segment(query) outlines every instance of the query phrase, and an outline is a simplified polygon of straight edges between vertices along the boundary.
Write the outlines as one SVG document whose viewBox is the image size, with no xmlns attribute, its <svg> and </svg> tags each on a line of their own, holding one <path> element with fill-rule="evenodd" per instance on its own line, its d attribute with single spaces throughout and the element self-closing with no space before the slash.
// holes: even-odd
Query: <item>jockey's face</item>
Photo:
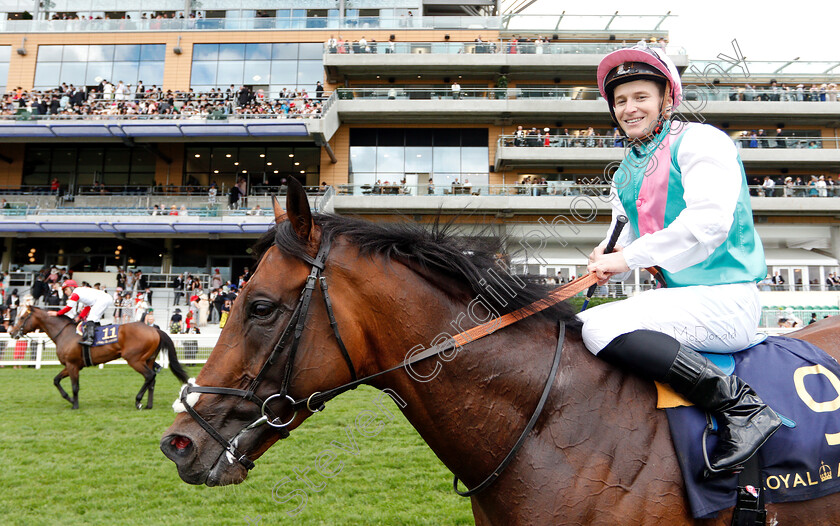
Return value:
<svg viewBox="0 0 840 526">
<path fill-rule="evenodd" d="M 68 295 L 72 294 L 75 288 L 76 287 L 68 286 L 66 288 L 65 286 L 63 290 L 65 294 L 66 295 L 70 296 Z"/>
<path fill-rule="evenodd" d="M 663 96 L 657 83 L 649 80 L 637 80 L 619 85 L 614 89 L 614 108 L 616 119 L 629 138 L 634 139 L 641 139 L 652 133 L 654 127 L 659 118 Z"/>
</svg>

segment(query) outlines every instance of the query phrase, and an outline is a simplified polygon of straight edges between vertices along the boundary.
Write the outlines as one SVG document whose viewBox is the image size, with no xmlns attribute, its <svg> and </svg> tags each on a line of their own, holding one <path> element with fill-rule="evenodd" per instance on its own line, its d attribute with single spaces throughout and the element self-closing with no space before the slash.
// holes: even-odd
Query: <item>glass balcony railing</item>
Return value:
<svg viewBox="0 0 840 526">
<path fill-rule="evenodd" d="M 620 38 L 624 36 L 635 38 L 665 38 L 668 32 L 662 26 L 672 15 L 548 15 L 526 14 L 495 16 L 410 16 L 404 15 L 392 17 L 374 16 L 323 17 L 313 16 L 300 17 L 204 18 L 102 19 L 103 11 L 79 11 L 75 14 L 80 18 L 69 20 L 0 20 L 0 31 L 9 32 L 99 32 L 122 31 L 259 30 L 292 30 L 315 29 L 341 30 L 382 29 L 461 29 L 490 30 L 510 32 L 544 32 L 548 35 L 561 34 L 579 34 L 583 32 L 604 32 Z"/>
<path fill-rule="evenodd" d="M 474 88 L 470 87 L 453 90 L 450 86 L 423 88 L 397 87 L 398 86 L 378 88 L 340 88 L 336 90 L 336 96 L 338 100 L 349 100 L 353 99 L 372 100 L 435 100 L 448 99 L 453 100 L 486 99 L 511 100 L 533 99 L 542 100 L 546 99 L 561 100 L 595 100 L 600 98 L 598 90 L 593 88 Z"/>
<path fill-rule="evenodd" d="M 623 148 L 627 143 L 623 137 L 613 135 L 559 134 L 546 133 L 542 131 L 535 131 L 531 133 L 526 132 L 521 135 L 501 135 L 496 144 L 500 147 L 515 147 L 606 148 Z M 810 137 L 761 136 L 748 134 L 736 136 L 732 138 L 738 147 L 744 149 L 840 149 L 840 138 Z"/>
<path fill-rule="evenodd" d="M 524 42 L 505 39 L 492 41 L 468 42 L 400 42 L 346 41 L 337 39 L 327 41 L 324 46 L 324 54 L 492 54 L 555 55 L 578 54 L 588 54 L 603 55 L 628 46 L 625 42 L 588 43 L 535 41 Z M 668 46 L 666 50 L 669 55 L 685 55 L 686 51 L 683 47 Z"/>
<path fill-rule="evenodd" d="M 6 20 L 0 21 L 0 31 L 8 33 L 67 32 L 161 31 L 203 31 L 284 30 L 348 30 L 381 29 L 395 30 L 402 29 L 453 29 L 499 30 L 501 26 L 501 17 L 459 16 L 418 16 L 404 17 L 363 17 L 339 19 L 335 18 L 313 17 L 241 18 L 136 19 Z"/>
</svg>

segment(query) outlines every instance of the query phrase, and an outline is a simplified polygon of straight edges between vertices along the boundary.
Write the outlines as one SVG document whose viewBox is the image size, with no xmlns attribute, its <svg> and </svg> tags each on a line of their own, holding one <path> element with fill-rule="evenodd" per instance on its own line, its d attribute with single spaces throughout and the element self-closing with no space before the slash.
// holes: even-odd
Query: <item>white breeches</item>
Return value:
<svg viewBox="0 0 840 526">
<path fill-rule="evenodd" d="M 640 329 L 659 331 L 673 337 L 687 347 L 699 351 L 724 353 L 735 352 L 761 341 L 764 337 L 756 332 L 762 312 L 757 288 L 753 282 L 722 285 L 663 288 L 650 290 L 624 300 L 600 305 L 578 314 L 578 318 L 584 322 L 582 333 L 584 343 L 593 354 L 597 354 L 617 336 Z"/>
<path fill-rule="evenodd" d="M 103 298 L 96 301 L 91 307 L 91 309 L 87 317 L 87 321 L 99 322 L 107 308 L 111 307 L 113 304 L 113 299 L 109 298 Z"/>
</svg>

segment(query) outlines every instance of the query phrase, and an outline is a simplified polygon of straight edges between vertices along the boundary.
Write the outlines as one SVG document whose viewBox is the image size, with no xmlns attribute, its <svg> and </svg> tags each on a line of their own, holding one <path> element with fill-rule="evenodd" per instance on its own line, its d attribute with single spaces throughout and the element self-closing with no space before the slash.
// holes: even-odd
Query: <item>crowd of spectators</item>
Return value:
<svg viewBox="0 0 840 526">
<path fill-rule="evenodd" d="M 586 147 L 593 148 L 614 147 L 623 148 L 626 140 L 615 126 L 612 130 L 601 130 L 597 131 L 591 126 L 586 129 L 575 130 L 571 131 L 565 127 L 562 132 L 554 131 L 547 127 L 543 128 L 534 127 L 526 129 L 519 125 L 511 138 L 507 140 L 507 145 L 519 147 Z"/>
<path fill-rule="evenodd" d="M 254 90 L 248 86 L 231 86 L 225 90 L 213 88 L 206 92 L 164 90 L 159 86 L 146 87 L 140 80 L 135 87 L 120 81 L 115 85 L 104 79 L 96 87 L 80 87 L 63 83 L 55 89 L 26 91 L 19 87 L 3 96 L 0 115 L 107 116 L 156 116 L 160 118 L 182 118 L 197 117 L 219 119 L 241 115 L 281 115 L 285 117 L 304 117 L 321 115 L 324 89 L 318 81 L 314 96 L 310 96 L 306 89 L 295 90 L 284 88 L 277 94 L 266 94 L 263 89 Z"/>
<path fill-rule="evenodd" d="M 766 133 L 764 129 L 754 130 L 749 131 L 745 130 L 741 131 L 734 140 L 738 148 L 801 148 L 817 149 L 822 148 L 822 140 L 820 137 L 802 136 L 797 136 L 795 132 L 786 132 L 777 127 L 775 135 L 771 136 Z"/>
<path fill-rule="evenodd" d="M 771 80 L 767 86 L 759 87 L 746 83 L 743 89 L 733 90 L 728 97 L 730 101 L 770 101 L 793 102 L 797 101 L 834 102 L 838 101 L 838 91 L 836 83 L 811 84 L 810 88 L 806 88 L 802 83 L 792 87 L 784 83 L 780 84 L 775 80 Z"/>
<path fill-rule="evenodd" d="M 807 176 L 787 176 L 783 178 L 766 177 L 750 177 L 751 195 L 759 197 L 840 197 L 840 181 L 831 175 L 820 174 Z"/>
</svg>

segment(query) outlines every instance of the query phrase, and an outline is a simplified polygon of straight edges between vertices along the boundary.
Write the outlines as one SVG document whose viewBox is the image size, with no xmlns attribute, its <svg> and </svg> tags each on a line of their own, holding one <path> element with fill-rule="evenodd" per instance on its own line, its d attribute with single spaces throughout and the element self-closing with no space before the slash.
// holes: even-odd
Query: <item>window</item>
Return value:
<svg viewBox="0 0 840 526">
<path fill-rule="evenodd" d="M 193 57 L 191 83 L 192 89 L 227 88 L 232 84 L 237 85 L 266 86 L 270 96 L 275 96 L 284 88 L 314 90 L 316 82 L 323 81 L 322 43 L 241 43 L 239 44 L 197 44 L 193 46 Z M 279 17 L 282 10 L 277 10 Z"/>
<path fill-rule="evenodd" d="M 361 186 L 373 186 L 377 181 L 394 183 L 404 179 L 409 186 L 416 184 L 425 185 L 427 173 L 436 186 L 435 193 L 441 194 L 449 192 L 452 184 L 468 180 L 476 189 L 489 183 L 489 165 L 488 130 L 483 128 L 472 128 L 460 129 L 448 128 L 440 129 L 359 128 L 350 130 L 350 181 L 363 193 L 369 190 Z"/>
<path fill-rule="evenodd" d="M 143 45 L 43 45 L 38 47 L 34 88 L 39 90 L 52 89 L 64 83 L 80 86 L 95 86 L 103 80 L 108 80 L 115 84 L 121 80 L 126 84 L 133 85 L 142 79 L 146 85 L 161 85 L 163 80 L 165 44 L 147 44 Z"/>
</svg>

